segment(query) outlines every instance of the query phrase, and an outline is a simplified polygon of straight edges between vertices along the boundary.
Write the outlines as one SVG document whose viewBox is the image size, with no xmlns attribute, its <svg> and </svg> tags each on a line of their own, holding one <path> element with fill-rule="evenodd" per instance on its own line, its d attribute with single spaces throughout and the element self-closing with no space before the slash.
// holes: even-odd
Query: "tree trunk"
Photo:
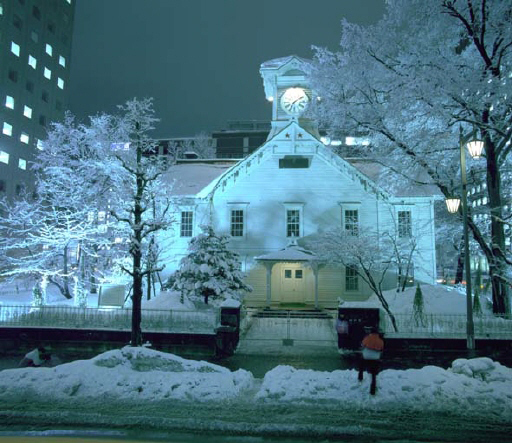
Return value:
<svg viewBox="0 0 512 443">
<path fill-rule="evenodd" d="M 464 260 L 464 237 L 462 236 L 461 238 L 458 255 L 457 262 L 456 272 L 454 284 L 460 284 L 463 282 Z"/>
</svg>

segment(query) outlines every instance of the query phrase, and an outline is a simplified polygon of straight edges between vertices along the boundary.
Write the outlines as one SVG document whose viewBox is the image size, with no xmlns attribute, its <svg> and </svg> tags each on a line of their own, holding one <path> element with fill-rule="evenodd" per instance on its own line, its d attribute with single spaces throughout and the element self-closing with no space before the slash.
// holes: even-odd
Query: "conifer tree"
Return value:
<svg viewBox="0 0 512 443">
<path fill-rule="evenodd" d="M 181 260 L 180 268 L 175 274 L 174 288 L 182 293 L 182 296 L 186 296 L 192 299 L 202 297 L 207 305 L 210 298 L 216 300 L 223 300 L 227 298 L 239 299 L 242 292 L 253 290 L 243 280 L 244 275 L 240 270 L 240 259 L 237 253 L 230 251 L 228 247 L 229 236 L 216 234 L 211 226 L 202 226 L 203 233 L 191 239 L 189 247 L 189 254 Z"/>
</svg>

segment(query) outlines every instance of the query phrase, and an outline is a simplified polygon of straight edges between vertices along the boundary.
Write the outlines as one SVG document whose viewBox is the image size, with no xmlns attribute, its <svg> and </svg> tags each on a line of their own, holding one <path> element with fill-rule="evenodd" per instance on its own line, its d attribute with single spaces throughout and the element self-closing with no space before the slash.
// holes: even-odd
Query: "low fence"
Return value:
<svg viewBox="0 0 512 443">
<path fill-rule="evenodd" d="M 398 330 L 396 333 L 390 319 L 386 314 L 382 326 L 387 337 L 441 338 L 461 338 L 466 336 L 466 329 L 467 319 L 466 315 L 434 314 L 425 314 L 421 317 L 410 314 L 394 314 Z M 512 319 L 492 316 L 474 316 L 473 320 L 474 324 L 475 338 L 490 339 L 512 339 Z"/>
<path fill-rule="evenodd" d="M 17 306 L 0 305 L 0 326 L 19 327 L 65 328 L 84 329 L 125 330 L 131 330 L 132 309 L 79 308 L 64 306 L 51 306 L 35 307 L 23 305 Z M 219 310 L 203 311 L 157 310 L 142 309 L 141 320 L 141 327 L 143 331 L 152 332 L 165 332 L 182 333 L 213 334 L 219 325 Z"/>
</svg>

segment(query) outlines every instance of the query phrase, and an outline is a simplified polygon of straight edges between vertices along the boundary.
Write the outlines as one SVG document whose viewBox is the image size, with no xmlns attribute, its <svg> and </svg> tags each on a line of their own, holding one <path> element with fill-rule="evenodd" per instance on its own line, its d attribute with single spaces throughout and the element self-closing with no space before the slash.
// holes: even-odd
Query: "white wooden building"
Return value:
<svg viewBox="0 0 512 443">
<path fill-rule="evenodd" d="M 315 122 L 307 118 L 307 109 L 317 100 L 307 83 L 307 61 L 293 56 L 262 63 L 261 70 L 267 99 L 272 102 L 272 129 L 266 142 L 250 156 L 238 161 L 183 161 L 169 169 L 168 180 L 175 180 L 172 192 L 178 202 L 175 228 L 163 243 L 169 273 L 178 267 L 179 261 L 187 252 L 188 240 L 201 232 L 200 225 L 211 224 L 217 232 L 231 235 L 231 247 L 242 257 L 242 269 L 254 291 L 244 297 L 247 306 L 297 306 L 336 307 L 339 299 L 363 300 L 370 295 L 369 290 L 351 269 L 332 265 L 316 267 L 313 253 L 305 248 L 310 238 L 335 226 L 362 233 L 368 230 L 378 233 L 395 229 L 402 236 L 414 236 L 417 244 L 413 259 L 415 280 L 434 284 L 436 275 L 434 224 L 434 197 L 431 187 L 411 187 L 391 193 L 378 182 L 382 168 L 373 162 L 362 159 L 343 159 L 321 141 Z M 396 283 L 396 277 L 390 274 L 387 284 L 392 288 Z"/>
</svg>

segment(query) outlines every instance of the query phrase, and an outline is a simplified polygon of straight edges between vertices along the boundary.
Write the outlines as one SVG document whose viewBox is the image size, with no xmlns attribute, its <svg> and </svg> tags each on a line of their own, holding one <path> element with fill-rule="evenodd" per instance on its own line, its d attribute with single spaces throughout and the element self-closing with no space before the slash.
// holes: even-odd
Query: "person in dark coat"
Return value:
<svg viewBox="0 0 512 443">
<path fill-rule="evenodd" d="M 370 389 L 370 394 L 375 396 L 376 390 L 376 378 L 380 368 L 380 362 L 384 346 L 384 342 L 381 335 L 378 332 L 378 328 L 372 327 L 367 335 L 363 339 L 361 345 L 361 358 L 359 368 L 358 379 L 361 383 L 363 379 L 363 375 L 365 371 L 370 372 L 372 379 Z"/>
</svg>

